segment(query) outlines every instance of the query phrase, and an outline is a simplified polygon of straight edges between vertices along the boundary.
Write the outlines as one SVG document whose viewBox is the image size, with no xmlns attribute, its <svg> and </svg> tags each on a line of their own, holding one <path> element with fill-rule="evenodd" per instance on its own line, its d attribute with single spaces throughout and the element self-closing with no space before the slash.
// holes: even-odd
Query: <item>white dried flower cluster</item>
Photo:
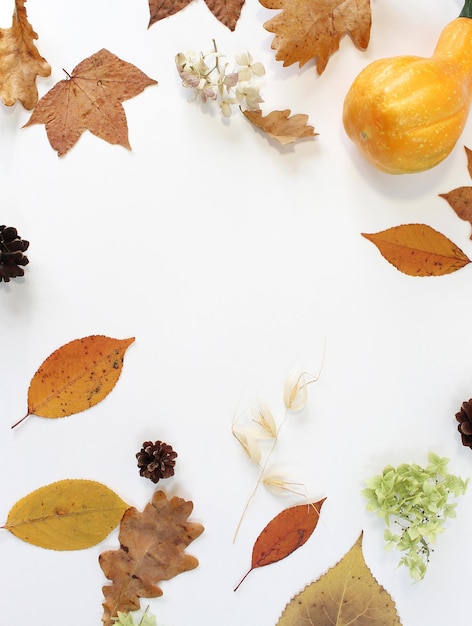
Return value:
<svg viewBox="0 0 472 626">
<path fill-rule="evenodd" d="M 259 110 L 263 101 L 260 95 L 260 84 L 259 80 L 265 73 L 265 69 L 261 62 L 253 62 L 253 58 L 248 51 L 235 55 L 236 66 L 230 70 L 225 55 L 218 52 L 214 43 L 214 49 L 207 53 L 198 53 L 194 52 L 178 53 L 175 58 L 178 73 L 182 80 L 183 86 L 194 90 L 195 98 L 204 102 L 213 101 L 219 106 L 224 117 L 231 117 L 232 107 L 236 105 L 251 110 Z"/>
<path fill-rule="evenodd" d="M 306 407 L 307 399 L 307 385 L 316 382 L 319 378 L 304 372 L 295 372 L 285 382 L 284 395 L 285 414 L 278 427 L 270 409 L 263 404 L 259 404 L 249 412 L 249 418 L 241 423 L 241 419 L 233 421 L 232 432 L 251 462 L 259 467 L 259 474 L 256 484 L 248 499 L 235 533 L 235 540 L 245 514 L 260 485 L 276 495 L 294 494 L 306 497 L 304 490 L 304 484 L 293 479 L 280 469 L 270 467 L 269 462 L 278 441 L 281 428 L 291 413 L 302 411 Z"/>
</svg>

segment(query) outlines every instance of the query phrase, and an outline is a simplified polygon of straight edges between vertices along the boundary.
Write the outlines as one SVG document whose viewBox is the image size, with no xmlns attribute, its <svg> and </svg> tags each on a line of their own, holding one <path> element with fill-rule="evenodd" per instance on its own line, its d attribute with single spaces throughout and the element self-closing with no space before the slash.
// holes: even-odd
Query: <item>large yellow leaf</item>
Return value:
<svg viewBox="0 0 472 626">
<path fill-rule="evenodd" d="M 45 548 L 57 550 L 75 550 L 87 548 L 99 543 L 118 525 L 125 511 L 129 506 L 113 491 L 101 483 L 89 480 L 75 479 L 65 479 L 40 488 L 19 500 L 10 510 L 6 523 L 2 528 L 8 530 L 17 537 L 28 543 Z"/>
<path fill-rule="evenodd" d="M 28 392 L 28 413 L 15 426 L 29 415 L 33 414 L 48 418 L 59 418 L 80 412 L 93 406 L 105 398 L 114 387 L 121 373 L 125 351 L 135 338 L 121 340 L 99 335 L 74 340 L 55 351 L 43 362 L 31 381 Z"/>
<path fill-rule="evenodd" d="M 429 226 L 424 224 L 404 224 L 373 234 L 361 234 L 376 245 L 383 257 L 403 273 L 414 276 L 437 276 L 447 274 L 456 271 L 471 262 L 461 249 L 445 236 Z"/>
<path fill-rule="evenodd" d="M 276 626 L 321 626 L 327 624 L 334 626 L 401 626 L 393 600 L 386 590 L 380 586 L 366 565 L 362 551 L 362 533 L 356 543 L 338 564 L 292 599 L 285 609 Z"/>
</svg>

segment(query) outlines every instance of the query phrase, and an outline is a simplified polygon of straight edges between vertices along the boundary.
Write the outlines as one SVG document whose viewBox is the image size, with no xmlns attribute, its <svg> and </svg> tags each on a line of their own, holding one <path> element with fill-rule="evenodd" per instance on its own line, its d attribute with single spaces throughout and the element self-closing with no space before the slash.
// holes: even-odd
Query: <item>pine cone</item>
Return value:
<svg viewBox="0 0 472 626">
<path fill-rule="evenodd" d="M 141 476 L 148 478 L 156 484 L 160 479 L 171 477 L 174 473 L 175 459 L 178 455 L 170 445 L 158 440 L 155 442 L 147 441 L 142 444 L 142 448 L 136 455 Z"/>
<path fill-rule="evenodd" d="M 472 447 L 472 398 L 462 403 L 460 411 L 454 415 L 459 423 L 458 427 L 458 431 L 460 432 L 463 446 Z"/>
<path fill-rule="evenodd" d="M 0 225 L 0 281 L 8 282 L 13 278 L 24 275 L 24 271 L 22 267 L 29 263 L 28 258 L 23 253 L 29 248 L 29 242 L 20 238 L 16 228 Z"/>
</svg>

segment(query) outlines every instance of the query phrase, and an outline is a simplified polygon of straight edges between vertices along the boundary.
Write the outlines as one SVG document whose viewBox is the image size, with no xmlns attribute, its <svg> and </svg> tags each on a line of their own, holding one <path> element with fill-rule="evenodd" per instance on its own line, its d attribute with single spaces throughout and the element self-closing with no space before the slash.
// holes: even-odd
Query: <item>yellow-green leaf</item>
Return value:
<svg viewBox="0 0 472 626">
<path fill-rule="evenodd" d="M 373 234 L 364 234 L 362 235 L 376 245 L 383 257 L 400 271 L 406 274 L 414 276 L 437 276 L 447 274 L 456 271 L 471 262 L 461 249 L 445 236 L 429 226 L 424 224 L 406 224 L 398 226 Z"/>
<path fill-rule="evenodd" d="M 303 626 L 312 625 L 321 626 L 327 624 L 331 626 L 401 626 L 393 600 L 386 590 L 380 586 L 366 565 L 362 551 L 362 533 L 356 543 L 339 563 L 293 598 L 286 607 L 276 626 Z"/>
<path fill-rule="evenodd" d="M 41 487 L 21 499 L 11 508 L 6 523 L 2 528 L 9 530 L 12 534 L 26 542 L 40 547 L 57 550 L 77 550 L 87 548 L 99 543 L 118 525 L 124 513 L 130 507 L 116 493 L 101 483 L 89 480 L 77 479 L 67 479 Z"/>
<path fill-rule="evenodd" d="M 28 416 L 32 414 L 47 418 L 59 418 L 83 411 L 97 404 L 107 396 L 115 385 L 121 373 L 125 352 L 135 338 L 121 340 L 99 335 L 94 335 L 69 342 L 51 354 L 42 364 L 31 380 L 28 392 L 28 412 L 15 426 Z"/>
</svg>

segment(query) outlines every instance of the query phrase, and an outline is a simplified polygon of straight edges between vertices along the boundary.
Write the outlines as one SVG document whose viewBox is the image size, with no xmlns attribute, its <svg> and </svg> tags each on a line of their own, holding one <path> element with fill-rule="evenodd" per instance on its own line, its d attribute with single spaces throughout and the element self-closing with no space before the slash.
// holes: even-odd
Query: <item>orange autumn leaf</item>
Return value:
<svg viewBox="0 0 472 626">
<path fill-rule="evenodd" d="M 19 500 L 10 510 L 7 521 L 2 527 L 23 541 L 43 548 L 62 551 L 84 549 L 100 543 L 119 523 L 125 510 L 130 507 L 115 492 L 99 482 L 81 479 L 66 479 L 39 488 Z"/>
<path fill-rule="evenodd" d="M 437 276 L 454 272 L 470 263 L 470 259 L 455 244 L 442 234 L 425 224 L 408 224 L 395 227 L 373 234 L 361 234 L 376 245 L 383 257 L 400 271 L 406 274 L 414 276 Z"/>
<path fill-rule="evenodd" d="M 140 512 L 133 508 L 128 509 L 123 516 L 120 527 L 119 539 L 120 549 L 103 552 L 99 558 L 100 565 L 107 579 L 111 580 L 113 584 L 103 586 L 102 590 L 105 598 L 103 605 L 104 611 L 102 619 L 105 626 L 112 626 L 116 613 L 140 609 L 140 598 L 155 598 L 164 594 L 157 583 L 170 579 L 181 573 L 194 569 L 198 566 L 198 559 L 185 553 L 186 547 L 194 540 L 201 535 L 204 529 L 201 524 L 187 521 L 193 509 L 193 503 L 177 497 L 168 500 L 163 491 L 155 491 L 151 502 Z"/>
<path fill-rule="evenodd" d="M 121 103 L 139 94 L 148 86 L 158 84 L 135 66 L 120 59 L 106 49 L 102 49 L 76 66 L 68 78 L 60 81 L 39 101 L 25 127 L 39 123 L 45 124 L 47 135 L 51 146 L 62 156 L 73 147 L 85 130 L 112 144 L 118 144 L 130 150 L 127 121 L 125 111 Z"/>
<path fill-rule="evenodd" d="M 74 340 L 55 351 L 45 360 L 32 378 L 28 391 L 28 412 L 15 426 L 32 414 L 47 418 L 60 418 L 86 410 L 103 400 L 114 387 L 121 373 L 125 350 L 134 342 L 134 338 L 121 340 L 99 335 Z"/>
<path fill-rule="evenodd" d="M 245 0 L 205 0 L 206 5 L 218 20 L 232 31 L 234 31 L 241 12 L 242 7 L 244 4 Z M 185 8 L 193 0 L 149 0 L 150 19 L 148 28 L 158 21 L 167 18 Z"/>
<path fill-rule="evenodd" d="M 323 72 L 332 54 L 338 50 L 341 38 L 348 34 L 355 45 L 362 50 L 366 49 L 370 40 L 371 17 L 370 0 L 259 0 L 264 7 L 269 9 L 282 10 L 279 14 L 265 23 L 264 27 L 267 31 L 275 34 L 271 47 L 276 51 L 276 60 L 283 61 L 284 67 L 298 62 L 301 67 L 312 59 L 316 60 L 318 75 Z"/>
<path fill-rule="evenodd" d="M 47 77 L 51 74 L 51 68 L 49 64 L 39 53 L 34 42 L 38 37 L 28 21 L 25 6 L 25 0 L 15 0 L 15 7 L 13 15 L 11 28 L 6 29 L 0 28 L 0 97 L 6 106 L 12 106 L 18 99 L 26 109 L 33 109 L 38 100 L 36 81 L 36 76 Z"/>
<path fill-rule="evenodd" d="M 251 567 L 238 584 L 234 590 L 236 591 L 252 570 L 280 561 L 285 558 L 297 549 L 306 543 L 316 527 L 319 519 L 321 508 L 326 499 L 326 497 L 317 502 L 294 506 L 284 510 L 270 521 L 257 538 L 253 548 Z"/>
<path fill-rule="evenodd" d="M 243 111 L 244 116 L 254 125 L 263 131 L 283 145 L 297 141 L 299 139 L 316 136 L 318 134 L 314 132 L 314 127 L 307 124 L 308 116 L 305 114 L 298 114 L 291 116 L 291 111 L 288 109 L 279 111 L 273 111 L 264 117 L 260 110 L 255 111 L 247 110 Z"/>
</svg>

